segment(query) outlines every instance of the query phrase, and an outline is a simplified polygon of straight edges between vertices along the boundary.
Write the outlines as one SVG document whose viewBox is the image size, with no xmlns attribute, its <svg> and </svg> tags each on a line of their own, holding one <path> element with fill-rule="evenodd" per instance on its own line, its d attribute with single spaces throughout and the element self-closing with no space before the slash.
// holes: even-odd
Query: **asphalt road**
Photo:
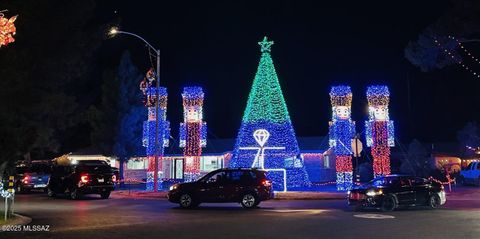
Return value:
<svg viewBox="0 0 480 239">
<path fill-rule="evenodd" d="M 65 238 L 69 239 L 82 238 L 108 239 L 125 238 L 129 239 L 146 238 L 271 238 L 279 239 L 284 238 L 382 238 L 395 239 L 418 238 L 453 239 L 469 238 L 476 239 L 480 238 L 480 188 L 470 188 L 460 194 L 453 194 L 447 198 L 447 203 L 443 208 L 436 210 L 421 208 L 382 213 L 374 210 L 358 212 L 351 211 L 342 200 L 276 200 L 263 202 L 259 209 L 245 210 L 236 204 L 205 204 L 194 210 L 183 210 L 163 199 L 154 200 L 148 199 L 130 199 L 114 197 L 108 200 L 102 200 L 95 196 L 77 201 L 65 199 L 52 199 L 43 194 L 19 195 L 16 201 L 16 211 L 34 219 L 30 225 L 48 225 L 50 232 L 0 232 L 0 238 Z"/>
</svg>

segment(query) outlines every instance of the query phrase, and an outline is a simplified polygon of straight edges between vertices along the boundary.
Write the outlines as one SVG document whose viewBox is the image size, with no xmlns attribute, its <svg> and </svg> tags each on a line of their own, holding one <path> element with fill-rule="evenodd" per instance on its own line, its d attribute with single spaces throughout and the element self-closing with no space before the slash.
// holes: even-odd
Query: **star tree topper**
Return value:
<svg viewBox="0 0 480 239">
<path fill-rule="evenodd" d="M 266 52 L 270 52 L 271 50 L 271 46 L 275 43 L 272 41 L 268 41 L 267 37 L 265 36 L 261 42 L 258 42 L 258 43 L 261 47 L 261 51 L 262 53 Z"/>
</svg>

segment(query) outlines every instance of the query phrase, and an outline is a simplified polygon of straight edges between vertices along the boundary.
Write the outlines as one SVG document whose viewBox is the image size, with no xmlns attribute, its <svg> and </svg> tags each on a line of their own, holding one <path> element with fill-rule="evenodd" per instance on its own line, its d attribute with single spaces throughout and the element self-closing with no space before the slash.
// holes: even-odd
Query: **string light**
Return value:
<svg viewBox="0 0 480 239">
<path fill-rule="evenodd" d="M 0 47 L 5 46 L 15 41 L 14 37 L 13 37 L 16 33 L 16 28 L 14 24 L 14 23 L 18 16 L 14 16 L 10 18 L 6 18 L 4 14 L 0 11 Z"/>
<path fill-rule="evenodd" d="M 464 63 L 463 63 L 461 59 L 458 59 L 458 56 L 453 52 L 446 47 L 441 44 L 439 40 L 435 37 L 434 36 L 434 41 L 443 52 L 445 55 L 449 57 L 455 62 L 463 68 L 478 78 L 480 78 L 480 74 L 475 71 L 472 70 L 471 67 L 470 67 Z M 476 59 L 475 57 L 474 59 Z"/>
<path fill-rule="evenodd" d="M 202 147 L 206 147 L 206 137 L 207 127 L 206 122 L 203 122 L 203 106 L 204 94 L 201 87 L 185 87 L 182 94 L 184 113 L 184 123 L 180 123 L 180 147 L 184 147 L 185 165 L 185 181 L 192 181 L 197 179 L 200 174 L 200 157 L 202 153 Z"/>
<path fill-rule="evenodd" d="M 351 189 L 352 185 L 353 170 L 350 143 L 355 134 L 355 124 L 351 119 L 352 92 L 349 86 L 335 86 L 331 88 L 330 96 L 332 107 L 332 120 L 329 124 L 329 144 L 333 149 L 336 159 L 336 176 L 337 190 L 342 191 Z"/>
<path fill-rule="evenodd" d="M 394 128 L 393 121 L 389 120 L 388 107 L 390 94 L 387 86 L 378 85 L 376 86 L 369 86 L 367 89 L 367 97 L 369 108 L 369 120 L 365 122 L 367 147 L 371 147 L 371 152 L 373 159 L 373 166 L 374 176 L 387 175 L 391 173 L 390 166 L 390 147 L 394 147 Z"/>
<path fill-rule="evenodd" d="M 455 40 L 458 45 L 464 52 L 467 56 L 468 56 L 474 61 L 480 64 L 480 60 L 476 57 L 469 51 L 466 48 L 462 43 L 461 41 L 456 38 L 452 36 L 448 36 L 449 39 Z"/>
<path fill-rule="evenodd" d="M 142 142 L 144 147 L 146 147 L 146 153 L 149 163 L 147 174 L 146 191 L 152 191 L 154 186 L 154 173 L 155 167 L 154 163 L 156 153 L 160 158 L 160 162 L 164 153 L 164 147 L 169 147 L 170 129 L 170 122 L 166 120 L 167 100 L 168 96 L 166 88 L 162 87 L 154 87 L 155 83 L 155 73 L 151 68 L 147 73 L 144 79 L 140 84 L 140 89 L 145 95 L 144 103 L 148 110 L 148 116 L 147 121 L 144 121 L 143 126 L 143 135 Z M 159 96 L 159 105 L 158 114 L 159 112 L 158 133 L 159 147 L 157 153 L 155 138 L 157 123 L 156 110 L 157 92 Z M 158 177 L 162 179 L 162 163 L 159 162 L 158 167 L 159 172 Z M 160 183 L 157 188 L 160 189 Z"/>
<path fill-rule="evenodd" d="M 264 167 L 268 169 L 286 169 L 287 175 L 287 187 L 299 187 L 309 185 L 309 180 L 302 161 L 298 158 L 299 150 L 295 134 L 274 66 L 270 53 L 274 41 L 269 41 L 266 37 L 259 43 L 262 53 L 259 65 L 254 80 L 238 135 L 236 143 L 230 163 L 230 167 L 251 167 L 255 160 L 257 151 L 253 150 L 242 149 L 240 148 L 256 147 L 258 144 L 252 136 L 256 130 L 263 129 L 270 134 L 268 142 L 269 146 L 275 146 L 284 149 L 273 149 L 265 151 L 264 160 Z M 283 172 L 268 172 L 269 177 L 273 182 L 274 190 L 284 190 L 283 185 Z"/>
</svg>

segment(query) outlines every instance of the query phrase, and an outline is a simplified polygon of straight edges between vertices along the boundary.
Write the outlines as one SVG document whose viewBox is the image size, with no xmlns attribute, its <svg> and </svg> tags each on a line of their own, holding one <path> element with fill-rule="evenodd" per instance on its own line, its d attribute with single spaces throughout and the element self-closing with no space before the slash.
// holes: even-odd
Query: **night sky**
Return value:
<svg viewBox="0 0 480 239">
<path fill-rule="evenodd" d="M 205 95 L 204 118 L 209 124 L 210 138 L 231 138 L 236 136 L 260 57 L 258 42 L 266 35 L 275 42 L 272 48 L 272 57 L 297 136 L 322 136 L 327 134 L 331 113 L 328 93 L 332 84 L 349 84 L 353 91 L 353 118 L 357 123 L 357 130 L 361 133 L 367 114 L 366 87 L 371 84 L 387 84 L 391 90 L 390 115 L 396 125 L 396 134 L 402 141 L 417 138 L 425 142 L 454 141 L 456 133 L 467 121 L 477 120 L 480 115 L 479 107 L 474 104 L 480 100 L 478 92 L 480 82 L 457 66 L 428 73 L 424 73 L 410 64 L 404 56 L 404 49 L 409 40 L 415 40 L 423 29 L 437 20 L 451 6 L 445 0 L 421 1 L 344 1 L 328 4 L 321 1 L 254 1 L 247 3 L 240 1 L 223 1 L 219 3 L 207 3 L 203 1 L 109 1 L 99 1 L 95 19 L 100 23 L 120 18 L 119 27 L 123 30 L 137 33 L 161 49 L 161 84 L 169 89 L 169 103 L 167 115 L 172 124 L 173 136 L 177 137 L 178 125 L 182 119 L 181 92 L 183 86 L 196 85 L 204 87 Z M 127 49 L 131 51 L 134 64 L 143 72 L 151 66 L 146 47 L 138 40 L 125 36 L 105 40 L 98 54 L 99 68 L 116 66 L 123 51 Z"/>
</svg>

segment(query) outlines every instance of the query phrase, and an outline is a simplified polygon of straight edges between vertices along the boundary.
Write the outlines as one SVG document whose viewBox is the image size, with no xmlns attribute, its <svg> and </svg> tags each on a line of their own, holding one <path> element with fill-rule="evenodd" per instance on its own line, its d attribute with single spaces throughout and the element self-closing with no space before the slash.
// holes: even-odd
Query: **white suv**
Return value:
<svg viewBox="0 0 480 239">
<path fill-rule="evenodd" d="M 463 170 L 462 170 L 460 174 L 461 174 L 462 181 L 464 185 L 467 184 L 474 184 L 480 186 L 480 162 L 472 162 Z"/>
</svg>

